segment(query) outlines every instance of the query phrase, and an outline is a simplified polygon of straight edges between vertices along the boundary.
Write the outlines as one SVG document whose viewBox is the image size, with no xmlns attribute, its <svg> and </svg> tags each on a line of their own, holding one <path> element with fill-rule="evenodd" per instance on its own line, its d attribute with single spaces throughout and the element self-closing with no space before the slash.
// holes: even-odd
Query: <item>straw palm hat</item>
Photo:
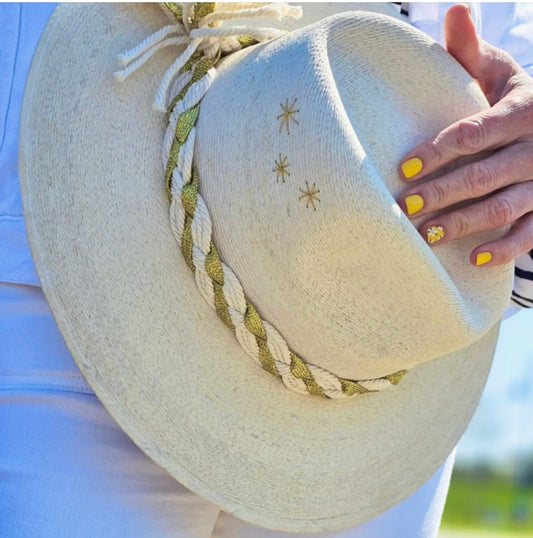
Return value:
<svg viewBox="0 0 533 538">
<path fill-rule="evenodd" d="M 237 516 L 261 526 L 290 531 L 324 531 L 350 526 L 370 519 L 406 498 L 433 474 L 458 441 L 478 403 L 492 359 L 500 317 L 508 299 L 511 280 L 510 266 L 477 269 L 467 261 L 473 247 L 501 232 L 486 232 L 431 249 L 394 201 L 403 188 L 396 167 L 407 150 L 454 121 L 488 106 L 478 86 L 450 56 L 429 38 L 390 15 L 359 11 L 323 18 L 324 6 L 304 7 L 312 12 L 289 32 L 266 28 L 258 17 L 299 17 L 299 8 L 281 5 L 169 4 L 166 12 L 153 5 L 74 4 L 57 7 L 44 31 L 29 74 L 22 115 L 20 147 L 21 186 L 30 243 L 44 292 L 71 353 L 103 404 L 138 446 L 185 486 Z M 246 18 L 245 30 L 234 18 Z"/>
</svg>

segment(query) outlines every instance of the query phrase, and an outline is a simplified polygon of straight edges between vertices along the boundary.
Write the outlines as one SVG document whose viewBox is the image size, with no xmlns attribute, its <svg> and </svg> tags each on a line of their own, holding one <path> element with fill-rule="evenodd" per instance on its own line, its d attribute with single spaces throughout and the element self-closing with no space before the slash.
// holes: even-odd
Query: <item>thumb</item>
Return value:
<svg viewBox="0 0 533 538">
<path fill-rule="evenodd" d="M 446 47 L 448 51 L 468 72 L 479 84 L 492 105 L 503 97 L 507 82 L 515 74 L 521 70 L 512 58 L 503 51 L 488 44 L 477 35 L 474 23 L 470 15 L 470 8 L 464 4 L 456 4 L 450 8 L 446 14 L 444 25 L 444 31 Z"/>
<path fill-rule="evenodd" d="M 464 4 L 456 4 L 450 8 L 446 14 L 444 25 L 444 31 L 446 47 L 449 53 L 476 79 L 483 75 L 480 70 L 481 57 L 480 41 L 477 35 L 473 20 L 470 16 L 469 8 Z"/>
</svg>

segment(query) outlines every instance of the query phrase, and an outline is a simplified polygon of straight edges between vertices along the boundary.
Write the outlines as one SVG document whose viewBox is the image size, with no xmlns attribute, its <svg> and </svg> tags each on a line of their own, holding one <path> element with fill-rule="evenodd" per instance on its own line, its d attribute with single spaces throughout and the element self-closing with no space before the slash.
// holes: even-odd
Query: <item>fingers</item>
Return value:
<svg viewBox="0 0 533 538">
<path fill-rule="evenodd" d="M 501 239 L 480 245 L 470 254 L 470 261 L 473 265 L 490 267 L 512 262 L 519 256 L 533 249 L 533 213 L 528 213 L 516 222 L 509 233 Z"/>
<path fill-rule="evenodd" d="M 497 265 L 511 260 L 510 255 L 516 256 L 531 249 L 533 244 L 533 181 L 528 181 L 523 183 L 511 185 L 486 199 L 468 206 L 457 209 L 428 220 L 419 227 L 419 231 L 430 245 L 441 244 L 481 231 L 500 228 L 515 223 L 511 231 L 506 237 L 493 242 L 481 245 L 472 253 L 471 260 L 475 265 Z M 485 254 L 481 257 L 477 255 L 481 253 Z"/>
<path fill-rule="evenodd" d="M 528 91 L 517 90 L 512 97 L 503 100 L 492 108 L 462 120 L 456 122 L 443 130 L 432 140 L 425 141 L 411 150 L 404 158 L 400 166 L 401 177 L 406 181 L 412 181 L 417 180 L 463 156 L 476 154 L 482 151 L 507 145 L 520 138 L 529 134 L 533 120 L 533 99 Z"/>
<path fill-rule="evenodd" d="M 419 229 L 430 245 L 444 243 L 477 232 L 512 225 L 511 231 L 503 238 L 477 247 L 472 253 L 470 261 L 477 265 L 490 266 L 508 262 L 533 247 L 533 81 L 507 53 L 488 44 L 478 37 L 467 6 L 457 4 L 448 11 L 445 22 L 445 38 L 448 51 L 477 80 L 492 107 L 456 122 L 444 129 L 432 139 L 424 141 L 405 155 L 400 165 L 400 176 L 406 181 L 417 181 L 464 156 L 475 155 L 488 150 L 498 150 L 486 158 L 460 167 L 434 180 L 420 183 L 403 193 L 399 203 L 409 217 L 419 217 L 441 210 L 446 210 L 439 217 L 428 219 Z"/>
<path fill-rule="evenodd" d="M 505 94 L 504 90 L 507 80 L 522 70 L 512 57 L 503 51 L 487 43 L 476 35 L 475 27 L 470 15 L 468 6 L 458 4 L 451 7 L 446 14 L 444 25 L 444 33 L 447 50 L 468 72 L 478 82 L 491 104 L 493 104 L 502 98 Z"/>
<path fill-rule="evenodd" d="M 407 181 L 417 180 L 462 156 L 473 155 L 482 151 L 504 146 L 526 135 L 531 135 L 533 120 L 533 81 L 507 53 L 490 45 L 477 36 L 467 6 L 458 4 L 449 9 L 446 17 L 444 30 L 448 50 L 478 82 L 493 107 L 456 122 L 438 133 L 434 139 L 427 140 L 411 150 L 400 163 L 400 176 Z"/>
<path fill-rule="evenodd" d="M 495 153 L 483 160 L 465 165 L 436 179 L 418 185 L 407 190 L 403 193 L 399 203 L 406 214 L 411 217 L 419 217 L 456 204 L 462 201 L 482 197 L 514 183 L 521 183 L 531 179 L 533 170 L 533 141 L 526 140 L 507 147 Z"/>
<path fill-rule="evenodd" d="M 463 4 L 456 4 L 449 9 L 446 14 L 444 24 L 444 32 L 446 48 L 451 55 L 476 79 L 481 55 L 480 44 L 476 31 L 474 23 L 470 16 L 470 8 Z"/>
</svg>

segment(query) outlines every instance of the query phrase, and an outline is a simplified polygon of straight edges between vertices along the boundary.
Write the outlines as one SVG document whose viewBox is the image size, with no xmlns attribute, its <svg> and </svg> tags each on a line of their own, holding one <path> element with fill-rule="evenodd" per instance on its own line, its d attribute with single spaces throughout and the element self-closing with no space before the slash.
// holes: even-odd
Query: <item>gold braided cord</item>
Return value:
<svg viewBox="0 0 533 538">
<path fill-rule="evenodd" d="M 250 36 L 242 35 L 237 37 L 237 39 L 243 48 L 257 44 L 259 42 L 254 38 Z"/>
<path fill-rule="evenodd" d="M 199 103 L 193 107 L 185 111 L 178 117 L 175 134 L 171 147 L 165 174 L 165 187 L 167 195 L 171 200 L 171 180 L 173 171 L 177 164 L 179 153 L 197 119 L 199 111 Z M 207 72 L 212 67 L 217 63 L 220 58 L 220 53 L 215 58 L 209 59 L 202 56 L 195 55 L 180 69 L 180 74 L 192 70 L 193 72 L 191 80 L 186 84 L 182 90 L 172 101 L 169 108 L 169 116 L 179 101 L 181 101 L 191 86 L 202 78 Z M 193 209 L 191 215 L 195 212 Z"/>
<path fill-rule="evenodd" d="M 180 195 L 180 201 L 184 211 L 184 224 L 181 239 L 181 250 L 188 265 L 194 273 L 196 269 L 193 259 L 193 244 L 192 226 L 197 205 L 199 182 L 198 171 L 193 161 L 191 182 L 183 184 Z M 231 319 L 229 305 L 224 293 L 224 273 L 221 259 L 217 247 L 211 239 L 210 249 L 205 258 L 205 270 L 213 286 L 214 304 L 217 314 L 227 327 L 235 333 L 236 329 Z M 172 202 L 172 175 L 177 165 L 180 151 L 196 123 L 200 107 L 199 103 L 184 111 L 178 116 L 165 173 L 165 189 Z M 254 305 L 245 297 L 246 305 L 243 322 L 246 329 L 255 339 L 260 363 L 265 370 L 278 378 L 282 377 L 276 366 L 276 362 L 269 347 L 266 328 Z M 181 72 L 192 71 L 192 76 L 190 81 L 171 103 L 170 114 L 179 101 L 183 99 L 189 88 L 203 77 L 219 60 L 220 54 L 215 59 L 208 59 L 201 55 L 195 54 L 183 67 Z M 290 371 L 294 377 L 303 382 L 309 394 L 328 397 L 324 390 L 315 379 L 309 366 L 294 351 L 289 351 L 290 361 Z M 330 373 L 338 381 L 344 395 L 349 396 L 375 391 L 367 388 L 356 381 L 337 377 Z M 215 3 L 196 4 L 192 7 L 191 24 L 195 24 L 203 17 L 214 10 Z M 400 381 L 406 371 L 403 370 L 381 378 L 395 385 Z M 181 7 L 176 4 L 166 4 L 180 23 L 183 13 Z M 243 46 L 256 43 L 255 39 L 242 36 L 238 38 Z"/>
<path fill-rule="evenodd" d="M 291 373 L 296 377 L 300 379 L 304 382 L 309 393 L 313 395 L 318 395 L 324 397 L 326 397 L 322 389 L 314 379 L 305 362 L 292 352 L 290 352 L 291 362 Z M 360 387 L 362 392 L 367 392 L 367 389 Z"/>
<path fill-rule="evenodd" d="M 165 7 L 173 14 L 175 19 L 177 23 L 181 24 L 183 21 L 183 10 L 181 5 L 177 3 L 173 3 L 168 2 L 164 3 Z"/>
<path fill-rule="evenodd" d="M 400 382 L 407 371 L 408 370 L 400 370 L 400 371 L 390 374 L 384 377 L 391 383 L 391 384 L 396 385 Z"/>
<path fill-rule="evenodd" d="M 198 2 L 194 4 L 192 20 L 194 28 L 196 27 L 199 21 L 204 17 L 214 12 L 216 6 L 216 2 Z"/>
<path fill-rule="evenodd" d="M 199 21 L 204 17 L 214 12 L 216 7 L 216 2 L 197 2 L 192 4 L 191 17 L 190 24 L 193 28 L 197 27 Z M 178 3 L 165 2 L 164 5 L 173 15 L 178 24 L 183 24 L 183 7 Z"/>
<path fill-rule="evenodd" d="M 234 331 L 235 329 L 229 313 L 229 309 L 223 292 L 224 276 L 221 261 L 215 245 L 211 240 L 210 250 L 205 259 L 205 266 L 207 274 L 211 279 L 213 284 L 215 309 L 219 317 L 220 317 L 227 327 Z"/>
</svg>

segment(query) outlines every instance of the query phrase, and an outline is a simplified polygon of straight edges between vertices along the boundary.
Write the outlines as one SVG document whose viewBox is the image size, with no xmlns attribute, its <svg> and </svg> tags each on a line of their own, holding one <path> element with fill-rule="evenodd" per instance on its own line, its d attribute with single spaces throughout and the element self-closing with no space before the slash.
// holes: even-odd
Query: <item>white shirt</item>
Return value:
<svg viewBox="0 0 533 538">
<path fill-rule="evenodd" d="M 18 177 L 18 125 L 25 83 L 32 56 L 43 28 L 55 4 L 17 4 L 1 3 L 0 8 L 0 77 L 0 151 L 0 281 L 29 284 L 38 286 L 39 282 L 31 256 L 27 241 L 22 210 Z"/>
</svg>

